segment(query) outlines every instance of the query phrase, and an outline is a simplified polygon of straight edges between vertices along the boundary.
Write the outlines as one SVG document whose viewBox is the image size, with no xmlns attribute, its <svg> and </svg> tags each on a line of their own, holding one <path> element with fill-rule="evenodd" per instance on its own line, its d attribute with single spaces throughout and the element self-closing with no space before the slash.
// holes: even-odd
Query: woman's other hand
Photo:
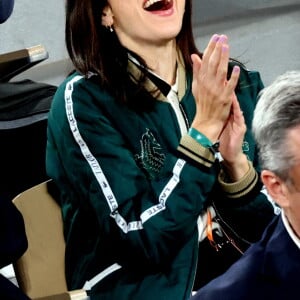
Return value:
<svg viewBox="0 0 300 300">
<path fill-rule="evenodd" d="M 227 122 L 219 138 L 220 145 L 219 150 L 224 160 L 223 164 L 226 169 L 227 173 L 230 177 L 233 182 L 241 179 L 246 173 L 249 169 L 248 161 L 246 155 L 242 152 L 242 148 L 244 137 L 246 130 L 246 126 L 243 114 L 236 96 L 233 99 L 232 104 L 231 111 Z"/>
</svg>

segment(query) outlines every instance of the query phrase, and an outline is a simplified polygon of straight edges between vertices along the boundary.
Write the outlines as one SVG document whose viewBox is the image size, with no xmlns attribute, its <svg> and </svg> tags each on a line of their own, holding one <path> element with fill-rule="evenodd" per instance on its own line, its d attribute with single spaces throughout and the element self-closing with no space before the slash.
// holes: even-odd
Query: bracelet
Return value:
<svg viewBox="0 0 300 300">
<path fill-rule="evenodd" d="M 188 132 L 189 136 L 191 137 L 204 147 L 209 148 L 213 146 L 213 144 L 205 135 L 201 133 L 197 130 L 191 127 Z"/>
<path fill-rule="evenodd" d="M 220 145 L 219 141 L 213 143 L 203 134 L 197 130 L 191 127 L 188 132 L 189 136 L 193 138 L 195 140 L 200 144 L 205 147 L 209 149 L 212 153 L 214 155 L 219 152 L 219 145 Z"/>
</svg>

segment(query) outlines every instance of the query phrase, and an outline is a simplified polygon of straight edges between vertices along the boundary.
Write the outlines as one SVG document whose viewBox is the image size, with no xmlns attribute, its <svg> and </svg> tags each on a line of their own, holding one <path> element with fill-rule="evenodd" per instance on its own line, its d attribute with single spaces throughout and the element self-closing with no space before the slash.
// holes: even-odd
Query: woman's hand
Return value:
<svg viewBox="0 0 300 300">
<path fill-rule="evenodd" d="M 234 91 L 238 81 L 239 75 L 239 67 L 234 68 L 231 76 L 228 81 L 227 79 L 229 56 L 229 47 L 226 35 L 214 35 L 211 39 L 205 51 L 201 61 L 200 57 L 194 54 L 192 55 L 193 67 L 193 76 L 192 91 L 196 101 L 196 114 L 193 122 L 192 127 L 204 134 L 206 136 L 213 142 L 217 141 L 221 132 L 225 125 L 228 119 L 235 94 Z"/>
<path fill-rule="evenodd" d="M 233 99 L 232 104 L 231 111 L 227 122 L 220 136 L 219 141 L 220 143 L 219 150 L 224 160 L 223 163 L 229 176 L 231 177 L 232 181 L 238 181 L 245 175 L 249 168 L 248 161 L 246 155 L 242 152 L 242 148 L 244 137 L 246 130 L 245 119 L 244 121 L 243 113 L 240 108 L 239 103 L 236 96 Z"/>
</svg>

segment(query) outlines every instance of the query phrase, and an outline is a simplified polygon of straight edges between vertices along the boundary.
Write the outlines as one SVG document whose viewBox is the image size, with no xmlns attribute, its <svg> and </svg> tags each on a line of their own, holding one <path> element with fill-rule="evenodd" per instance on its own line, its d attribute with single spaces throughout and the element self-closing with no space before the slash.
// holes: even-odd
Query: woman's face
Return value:
<svg viewBox="0 0 300 300">
<path fill-rule="evenodd" d="M 126 47 L 134 51 L 135 51 L 137 46 L 142 49 L 146 46 L 158 45 L 159 46 L 174 39 L 177 36 L 181 29 L 185 5 L 185 0 L 108 0 L 109 8 L 111 11 L 113 18 L 113 27 L 121 43 Z"/>
</svg>

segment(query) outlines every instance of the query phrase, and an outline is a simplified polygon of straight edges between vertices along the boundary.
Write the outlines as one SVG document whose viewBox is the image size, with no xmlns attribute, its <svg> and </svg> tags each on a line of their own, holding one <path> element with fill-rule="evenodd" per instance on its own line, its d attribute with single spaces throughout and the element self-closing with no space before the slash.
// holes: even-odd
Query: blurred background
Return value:
<svg viewBox="0 0 300 300">
<path fill-rule="evenodd" d="M 276 76 L 288 70 L 295 69 L 300 69 L 300 0 L 241 0 L 237 1 L 229 0 L 212 0 L 208 1 L 200 0 L 193 0 L 194 16 L 193 20 L 195 31 L 194 31 L 198 47 L 203 50 L 207 43 L 213 33 L 224 33 L 228 35 L 230 43 L 231 56 L 246 64 L 249 69 L 255 69 L 260 71 L 263 80 L 265 84 L 269 84 Z"/>
<path fill-rule="evenodd" d="M 203 51 L 211 35 L 215 33 L 223 33 L 228 35 L 231 47 L 231 56 L 245 63 L 249 69 L 255 69 L 260 71 L 264 82 L 268 84 L 278 75 L 287 70 L 300 69 L 300 0 L 241 0 L 237 1 L 229 0 L 193 0 L 193 18 L 194 32 L 199 49 Z M 58 85 L 71 68 L 64 45 L 64 1 L 60 0 L 43 1 L 39 0 L 16 0 L 14 11 L 8 21 L 0 26 L 0 54 L 40 44 L 44 45 L 49 53 L 49 59 L 37 65 L 14 78 L 14 80 L 26 78 Z"/>
</svg>

